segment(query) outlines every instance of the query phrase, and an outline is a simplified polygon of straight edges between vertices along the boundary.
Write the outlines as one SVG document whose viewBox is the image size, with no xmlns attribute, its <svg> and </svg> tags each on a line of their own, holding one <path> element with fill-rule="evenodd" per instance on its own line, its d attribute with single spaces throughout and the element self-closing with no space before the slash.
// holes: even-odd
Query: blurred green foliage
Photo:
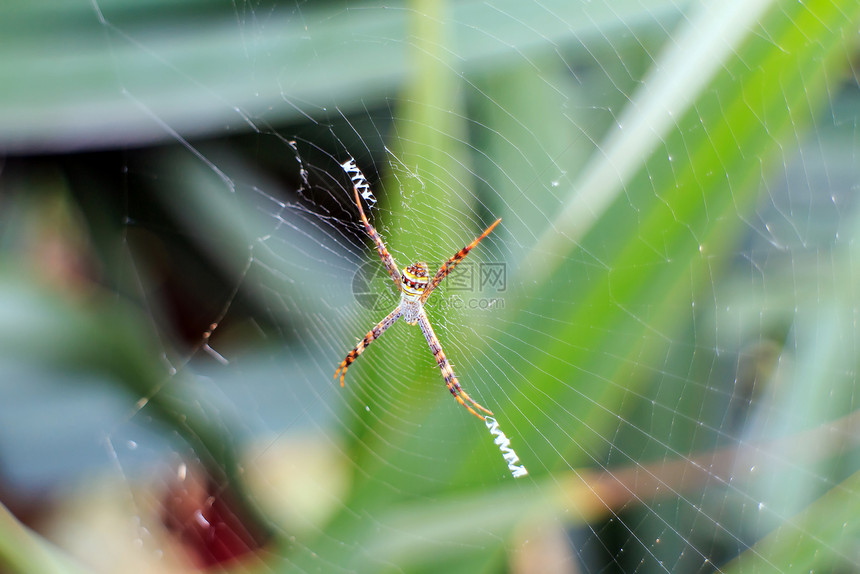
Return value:
<svg viewBox="0 0 860 574">
<path fill-rule="evenodd" d="M 0 148 L 16 154 L 16 173 L 41 167 L 26 154 L 170 144 L 163 152 L 128 150 L 118 162 L 149 161 L 185 185 L 152 199 L 185 237 L 199 236 L 182 213 L 201 213 L 208 228 L 218 228 L 231 257 L 196 274 L 199 286 L 221 282 L 202 306 L 201 334 L 230 295 L 230 279 L 241 273 L 253 234 L 232 219 L 229 202 L 209 207 L 207 188 L 235 186 L 219 169 L 255 157 L 262 161 L 243 176 L 272 175 L 270 150 L 250 150 L 241 137 L 219 146 L 200 140 L 264 128 L 281 134 L 314 130 L 307 108 L 348 118 L 384 113 L 357 142 L 385 139 L 378 126 L 391 126 L 389 146 L 404 162 L 419 167 L 426 184 L 411 213 L 428 233 L 416 239 L 401 225 L 387 239 L 409 251 L 419 239 L 444 257 L 446 219 L 467 209 L 433 209 L 473 201 L 472 213 L 501 217 L 512 287 L 500 326 L 479 353 L 498 359 L 460 372 L 462 380 L 498 381 L 494 407 L 532 475 L 512 484 L 481 426 L 451 407 L 443 392 L 433 409 L 406 396 L 398 413 L 345 413 L 340 420 L 347 454 L 357 471 L 335 516 L 320 530 L 299 541 L 277 538 L 260 569 L 446 572 L 505 571 L 516 551 L 510 540 L 528 526 L 548 520 L 604 536 L 618 570 L 706 571 L 777 529 L 733 563 L 737 571 L 791 571 L 802 557 L 805 571 L 857 564 L 844 547 L 856 540 L 858 501 L 850 448 L 822 449 L 836 464 L 812 460 L 784 468 L 796 451 L 763 451 L 781 462 L 730 486 L 713 467 L 713 485 L 685 486 L 650 463 L 680 462 L 693 472 L 699 453 L 787 436 L 838 421 L 853 410 L 856 325 L 857 296 L 849 285 L 854 252 L 832 242 L 810 259 L 800 245 L 774 269 L 752 271 L 735 260 L 770 186 L 811 132 L 818 145 L 857 150 L 857 141 L 838 144 L 839 124 L 827 132 L 819 118 L 836 116 L 842 92 L 857 119 L 856 85 L 849 71 L 860 14 L 856 1 L 705 6 L 666 2 L 412 3 L 400 6 L 277 3 L 105 2 L 8 2 L 0 10 Z M 70 174 L 70 193 L 84 214 L 107 289 L 92 299 L 21 272 L 17 242 L 6 241 L 0 286 L 3 352 L 68 369 L 104 373 L 186 442 L 220 480 L 233 484 L 253 517 L 259 512 L 244 492 L 231 429 L 165 381 L 160 353 L 188 353 L 181 329 L 142 302 L 117 246 L 132 243 L 116 183 L 74 154 L 44 159 Z M 743 387 L 745 360 L 751 357 L 748 378 L 760 387 L 779 373 L 784 389 L 763 428 L 730 427 L 734 398 L 755 403 L 756 393 Z M 607 467 L 611 477 L 636 468 L 657 479 L 658 489 L 632 485 L 615 500 L 598 487 Z M 746 508 L 767 500 L 775 514 L 757 529 L 745 524 Z M 380 358 L 419 356 L 404 337 L 377 351 Z M 442 461 L 414 452 L 416 444 L 460 445 Z M 26 559 L 0 544 L 0 564 L 27 570 Z M 4 518 L 0 537 L 28 537 L 22 526 Z M 205 176 L 196 179 L 186 165 L 189 150 L 200 155 Z M 450 180 L 475 182 L 473 196 L 444 185 Z M 384 198 L 390 219 L 404 216 L 398 201 Z M 733 369 L 719 369 L 720 351 L 737 358 Z M 213 252 L 202 238 L 186 257 Z M 382 371 L 367 376 L 374 389 L 387 384 Z M 630 557 L 619 555 L 630 539 L 640 543 Z M 467 330 L 448 323 L 448 337 L 466 336 Z M 797 371 L 778 371 L 790 355 Z M 396 422 L 414 422 L 409 432 L 398 432 Z M 606 519 L 626 524 L 618 534 Z M 10 189 L 8 169 L 0 185 Z"/>
</svg>

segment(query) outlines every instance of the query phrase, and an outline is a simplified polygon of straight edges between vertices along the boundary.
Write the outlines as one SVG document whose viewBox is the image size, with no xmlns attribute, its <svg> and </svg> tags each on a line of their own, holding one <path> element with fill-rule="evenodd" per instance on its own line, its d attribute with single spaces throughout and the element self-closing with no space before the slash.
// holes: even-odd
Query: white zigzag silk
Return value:
<svg viewBox="0 0 860 574">
<path fill-rule="evenodd" d="M 491 417 L 485 417 L 485 423 L 491 434 L 495 437 L 494 442 L 499 448 L 504 458 L 513 477 L 517 478 L 528 475 L 528 472 L 524 465 L 518 464 L 520 461 L 516 453 L 510 446 L 510 440 L 501 430 L 497 421 Z"/>
<path fill-rule="evenodd" d="M 350 157 L 347 161 L 344 162 L 340 165 L 350 178 L 353 184 L 359 192 L 359 193 L 368 203 L 372 204 L 376 203 L 376 199 L 372 193 L 368 184 L 361 171 L 357 166 L 354 159 Z"/>
</svg>

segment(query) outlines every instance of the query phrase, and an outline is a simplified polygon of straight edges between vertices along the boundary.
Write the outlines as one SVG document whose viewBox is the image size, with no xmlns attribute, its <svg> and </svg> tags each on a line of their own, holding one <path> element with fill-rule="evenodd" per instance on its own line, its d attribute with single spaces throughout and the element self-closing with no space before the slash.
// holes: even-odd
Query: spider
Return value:
<svg viewBox="0 0 860 574">
<path fill-rule="evenodd" d="M 369 200 L 373 199 L 366 180 L 354 161 L 350 159 L 341 166 L 351 178 L 353 184 L 356 204 L 362 221 L 369 235 L 374 241 L 381 260 L 401 295 L 400 302 L 396 308 L 369 331 L 347 355 L 336 370 L 334 378 L 340 377 L 340 384 L 344 387 L 344 378 L 348 368 L 374 340 L 378 338 L 401 317 L 410 325 L 419 325 L 439 367 L 448 389 L 457 401 L 471 413 L 482 420 L 487 420 L 475 408 L 489 415 L 493 413 L 472 399 L 461 387 L 434 331 L 423 306 L 433 291 L 479 242 L 489 235 L 502 219 L 497 219 L 479 236 L 444 263 L 431 280 L 426 262 L 416 262 L 407 266 L 400 272 L 393 257 L 389 252 L 379 234 L 369 222 L 363 210 L 359 194 Z"/>
</svg>

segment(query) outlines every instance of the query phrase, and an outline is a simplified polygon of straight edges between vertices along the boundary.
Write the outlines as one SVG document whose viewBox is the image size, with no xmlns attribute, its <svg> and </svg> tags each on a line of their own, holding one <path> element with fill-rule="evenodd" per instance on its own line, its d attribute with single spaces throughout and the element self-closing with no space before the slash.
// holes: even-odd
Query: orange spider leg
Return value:
<svg viewBox="0 0 860 574">
<path fill-rule="evenodd" d="M 370 330 L 365 336 L 347 355 L 336 370 L 333 378 L 337 378 L 340 374 L 340 383 L 343 388 L 344 384 L 344 378 L 348 368 L 374 340 L 378 338 L 392 325 L 399 319 L 401 309 L 399 305 L 395 310 L 386 317 Z"/>
<path fill-rule="evenodd" d="M 498 219 L 488 227 L 484 232 L 468 245 L 463 248 L 453 256 L 439 269 L 422 295 L 420 300 L 423 304 L 432 292 L 441 282 L 466 256 L 469 252 L 491 233 L 494 228 L 500 223 L 501 219 Z"/>
<path fill-rule="evenodd" d="M 493 413 L 472 399 L 461 387 L 442 348 L 425 312 L 422 309 L 419 319 L 419 324 L 424 334 L 432 353 L 440 368 L 443 377 L 449 390 L 456 400 L 471 413 L 482 420 L 486 420 L 485 417 L 474 410 L 466 401 L 478 409 L 492 416 Z"/>
<path fill-rule="evenodd" d="M 342 164 L 343 168 L 350 177 L 353 184 L 355 201 L 359 211 L 361 219 L 368 233 L 375 242 L 379 255 L 390 276 L 393 278 L 399 292 L 401 286 L 400 273 L 393 257 L 388 250 L 381 237 L 375 229 L 369 222 L 363 210 L 359 190 L 360 186 L 369 187 L 363 174 L 355 165 L 354 161 L 351 160 Z"/>
</svg>

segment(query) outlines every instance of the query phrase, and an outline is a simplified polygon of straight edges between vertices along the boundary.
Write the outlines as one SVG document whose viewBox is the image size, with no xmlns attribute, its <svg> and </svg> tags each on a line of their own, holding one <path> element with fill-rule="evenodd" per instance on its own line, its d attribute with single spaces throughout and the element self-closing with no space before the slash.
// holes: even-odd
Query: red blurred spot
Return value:
<svg viewBox="0 0 860 574">
<path fill-rule="evenodd" d="M 200 471 L 193 472 L 189 471 L 187 475 L 177 479 L 168 491 L 164 501 L 164 522 L 169 529 L 174 532 L 191 554 L 194 562 L 203 569 L 248 558 L 262 547 L 268 538 L 265 528 L 254 521 L 236 502 L 236 498 L 228 488 L 216 485 L 211 479 L 199 475 Z"/>
</svg>

